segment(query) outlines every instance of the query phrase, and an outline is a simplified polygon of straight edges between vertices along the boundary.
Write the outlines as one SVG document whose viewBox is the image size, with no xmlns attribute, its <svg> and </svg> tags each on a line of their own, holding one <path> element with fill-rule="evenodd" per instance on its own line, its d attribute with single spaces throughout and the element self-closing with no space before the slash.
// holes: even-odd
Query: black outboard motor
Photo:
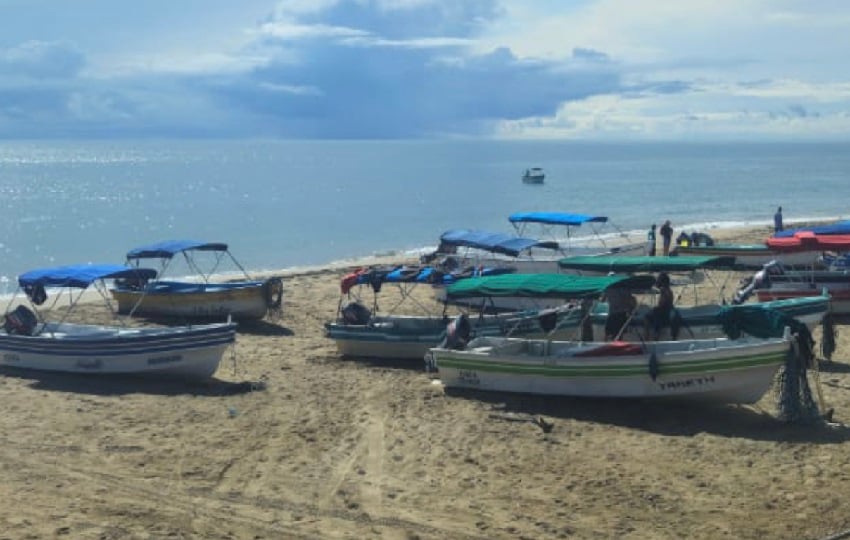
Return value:
<svg viewBox="0 0 850 540">
<path fill-rule="evenodd" d="M 371 311 L 360 303 L 356 302 L 350 302 L 341 309 L 342 319 L 346 324 L 357 325 L 366 325 L 369 321 L 371 317 Z"/>
<path fill-rule="evenodd" d="M 459 350 L 464 348 L 469 340 L 472 330 L 470 321 L 466 314 L 461 314 L 447 324 L 446 336 L 438 348 L 442 348 Z"/>
<path fill-rule="evenodd" d="M 770 278 L 770 273 L 778 274 L 782 273 L 781 267 L 777 261 L 771 261 L 763 265 L 763 268 L 757 272 L 752 277 L 742 279 L 732 301 L 733 306 L 744 303 L 753 293 L 756 289 L 769 289 L 771 285 Z"/>
<path fill-rule="evenodd" d="M 7 334 L 12 335 L 32 336 L 38 321 L 36 315 L 30 309 L 20 304 L 16 309 L 6 314 L 3 327 Z"/>
</svg>

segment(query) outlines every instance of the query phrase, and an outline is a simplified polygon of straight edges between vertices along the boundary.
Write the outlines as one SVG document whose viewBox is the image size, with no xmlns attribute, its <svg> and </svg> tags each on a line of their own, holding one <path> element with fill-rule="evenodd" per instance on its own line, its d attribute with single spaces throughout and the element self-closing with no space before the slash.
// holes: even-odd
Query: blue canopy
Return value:
<svg viewBox="0 0 850 540">
<path fill-rule="evenodd" d="M 591 222 L 603 223 L 608 221 L 608 218 L 604 216 L 596 216 L 581 214 L 573 214 L 557 212 L 519 212 L 510 215 L 508 219 L 512 223 L 538 223 L 558 225 L 579 226 L 584 223 Z"/>
<path fill-rule="evenodd" d="M 101 279 L 132 278 L 147 280 L 155 278 L 157 274 L 156 270 L 144 268 L 135 268 L 121 265 L 109 264 L 97 264 L 95 265 L 74 265 L 51 268 L 33 270 L 20 275 L 18 279 L 20 286 L 26 288 L 38 286 L 57 286 L 81 288 L 86 288 L 94 282 Z"/>
<path fill-rule="evenodd" d="M 535 247 L 550 249 L 558 249 L 558 242 L 544 241 L 514 236 L 502 233 L 457 229 L 444 232 L 440 238 L 441 244 L 467 247 L 485 250 L 490 252 L 504 254 L 516 257 L 523 251 Z"/>
<path fill-rule="evenodd" d="M 176 254 L 186 251 L 192 250 L 205 251 L 227 251 L 229 246 L 225 243 L 214 243 L 202 242 L 191 240 L 169 240 L 133 249 L 127 253 L 127 259 L 158 258 L 171 258 Z"/>
<path fill-rule="evenodd" d="M 804 231 L 822 235 L 843 235 L 850 234 L 850 220 L 826 225 L 803 228 L 783 230 L 772 235 L 777 238 L 792 237 L 798 232 L 802 232 Z"/>
</svg>

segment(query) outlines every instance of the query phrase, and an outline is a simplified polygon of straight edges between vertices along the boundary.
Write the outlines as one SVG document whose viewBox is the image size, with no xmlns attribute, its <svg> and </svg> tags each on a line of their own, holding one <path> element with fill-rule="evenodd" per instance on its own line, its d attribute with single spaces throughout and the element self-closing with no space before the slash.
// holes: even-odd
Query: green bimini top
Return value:
<svg viewBox="0 0 850 540">
<path fill-rule="evenodd" d="M 654 281 L 653 276 L 628 276 L 624 275 L 608 276 L 585 276 L 558 274 L 505 274 L 501 275 L 467 278 L 449 286 L 446 291 L 447 297 L 453 299 L 477 297 L 492 297 L 515 296 L 538 298 L 552 298 L 573 299 L 599 296 L 608 288 L 650 289 Z"/>
<path fill-rule="evenodd" d="M 577 256 L 564 258 L 558 261 L 559 267 L 565 269 L 582 270 L 600 272 L 632 273 L 639 272 L 680 272 L 711 268 L 716 269 L 720 268 L 729 269 L 734 268 L 735 258 L 728 256 L 620 256 Z"/>
</svg>

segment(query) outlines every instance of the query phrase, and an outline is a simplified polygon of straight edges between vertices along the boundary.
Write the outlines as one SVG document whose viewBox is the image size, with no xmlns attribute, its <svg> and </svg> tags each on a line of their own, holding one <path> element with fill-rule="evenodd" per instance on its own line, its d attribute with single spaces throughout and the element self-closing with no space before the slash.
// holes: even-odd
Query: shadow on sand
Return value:
<svg viewBox="0 0 850 540">
<path fill-rule="evenodd" d="M 92 375 L 17 369 L 3 366 L 0 370 L 0 375 L 30 381 L 30 388 L 41 390 L 109 396 L 139 393 L 145 394 L 169 396 L 183 395 L 202 396 L 227 396 L 265 390 L 266 384 L 262 381 L 244 381 L 238 382 L 224 381 L 213 378 L 201 381 L 197 381 L 151 377 L 115 375 Z"/>
<path fill-rule="evenodd" d="M 556 424 L 558 419 L 570 419 L 591 422 L 597 422 L 672 436 L 689 436 L 704 433 L 725 437 L 780 442 L 804 442 L 822 444 L 835 444 L 850 441 L 850 428 L 840 425 L 821 423 L 796 424 L 783 422 L 773 415 L 747 406 L 716 405 L 691 402 L 611 398 L 585 398 L 512 394 L 471 390 L 446 389 L 446 395 L 477 400 L 491 404 L 496 415 L 528 415 L 528 421 L 545 416 Z"/>
<path fill-rule="evenodd" d="M 237 333 L 242 334 L 265 336 L 290 336 L 294 335 L 293 331 L 274 322 L 263 319 L 261 320 L 254 320 L 236 321 L 237 325 Z M 161 316 L 155 317 L 148 316 L 137 318 L 157 325 L 170 326 L 201 325 L 219 322 L 226 322 L 221 320 L 199 319 L 192 319 L 184 317 L 171 317 Z"/>
</svg>

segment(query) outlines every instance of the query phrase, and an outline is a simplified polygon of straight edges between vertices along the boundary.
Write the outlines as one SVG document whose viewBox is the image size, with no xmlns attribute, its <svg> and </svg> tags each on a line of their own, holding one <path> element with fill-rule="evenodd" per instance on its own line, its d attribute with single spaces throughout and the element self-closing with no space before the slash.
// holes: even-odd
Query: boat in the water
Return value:
<svg viewBox="0 0 850 540">
<path fill-rule="evenodd" d="M 170 378 L 204 379 L 213 376 L 225 351 L 235 341 L 236 324 L 231 322 L 186 326 L 133 327 L 126 325 L 83 324 L 68 322 L 67 318 L 78 305 L 85 291 L 94 289 L 108 305 L 107 281 L 120 279 L 149 280 L 156 276 L 156 270 L 118 265 L 104 264 L 67 266 L 33 270 L 18 277 L 19 288 L 29 300 L 31 308 L 21 302 L 13 309 L 7 308 L 3 328 L 0 332 L 0 365 L 19 369 L 100 375 L 137 375 Z M 60 314 L 57 320 L 44 320 L 41 307 L 48 299 L 48 291 L 55 296 L 49 309 L 43 311 L 51 315 Z M 58 300 L 66 295 L 70 299 L 67 306 L 58 307 Z M 17 292 L 10 302 L 10 308 L 18 297 Z"/>
<path fill-rule="evenodd" d="M 522 178 L 523 183 L 532 184 L 543 184 L 545 177 L 545 173 L 542 168 L 536 167 L 532 167 L 524 171 Z"/>
<path fill-rule="evenodd" d="M 118 304 L 118 313 L 152 317 L 178 317 L 192 319 L 216 319 L 223 320 L 229 317 L 239 320 L 262 319 L 268 315 L 279 316 L 282 309 L 283 285 L 281 278 L 275 277 L 261 280 L 253 279 L 235 259 L 225 243 L 202 242 L 191 240 L 172 240 L 136 248 L 126 253 L 127 262 L 132 265 L 139 265 L 140 261 L 157 260 L 160 265 L 159 278 L 141 282 L 130 279 L 117 280 L 111 292 Z M 179 279 L 163 279 L 173 259 L 181 255 L 194 275 Z M 232 279 L 215 279 L 224 261 L 228 261 L 238 269 L 240 277 Z M 198 259 L 203 256 L 211 258 L 207 265 L 202 265 Z"/>
</svg>

